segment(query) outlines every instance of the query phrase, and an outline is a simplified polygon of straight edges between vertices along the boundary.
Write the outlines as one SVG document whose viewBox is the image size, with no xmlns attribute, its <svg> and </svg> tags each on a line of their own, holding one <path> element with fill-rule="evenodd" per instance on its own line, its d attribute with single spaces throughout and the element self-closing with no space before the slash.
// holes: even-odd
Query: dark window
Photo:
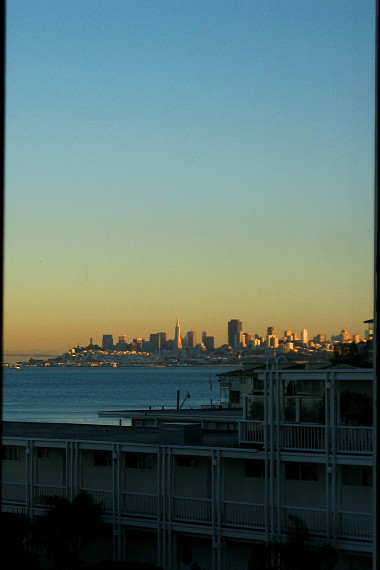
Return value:
<svg viewBox="0 0 380 570">
<path fill-rule="evenodd" d="M 373 486 L 373 472 L 371 467 L 365 466 L 351 466 L 346 465 L 341 467 L 341 480 L 342 484 L 346 485 L 367 486 Z"/>
<path fill-rule="evenodd" d="M 105 451 L 94 451 L 94 466 L 99 466 L 103 467 L 112 466 L 112 456 L 111 452 Z"/>
<path fill-rule="evenodd" d="M 307 463 L 303 464 L 301 462 L 300 467 L 300 478 L 301 480 L 310 481 L 318 481 L 318 466 L 315 464 L 311 464 Z"/>
<path fill-rule="evenodd" d="M 37 448 L 37 457 L 40 459 L 44 459 L 48 458 L 49 454 L 49 449 L 47 448 Z"/>
<path fill-rule="evenodd" d="M 247 419 L 250 419 L 258 421 L 264 421 L 264 398 L 259 396 L 257 397 L 249 397 L 248 402 Z"/>
<path fill-rule="evenodd" d="M 199 463 L 199 459 L 193 456 L 176 456 L 176 465 L 180 467 L 198 467 Z"/>
<path fill-rule="evenodd" d="M 253 459 L 254 460 L 245 460 L 245 476 L 248 477 L 253 477 L 260 478 L 265 477 L 265 462 L 261 460 L 257 460 Z"/>
<path fill-rule="evenodd" d="M 2 447 L 2 460 L 10 460 L 15 461 L 19 459 L 19 449 L 20 448 L 16 447 L 4 446 L 6 447 Z"/>
<path fill-rule="evenodd" d="M 144 469 L 153 469 L 153 456 L 149 454 L 132 452 L 130 453 L 125 453 L 125 468 Z"/>
<path fill-rule="evenodd" d="M 303 463 L 285 462 L 285 475 L 286 479 L 293 480 L 318 481 L 318 465 L 310 463 Z"/>
<path fill-rule="evenodd" d="M 235 404 L 239 404 L 240 402 L 240 392 L 238 391 L 232 391 L 231 389 L 230 394 L 230 403 Z"/>
<path fill-rule="evenodd" d="M 299 464 L 290 462 L 286 462 L 288 463 L 285 463 L 285 475 L 286 479 L 295 480 L 299 480 Z"/>
</svg>

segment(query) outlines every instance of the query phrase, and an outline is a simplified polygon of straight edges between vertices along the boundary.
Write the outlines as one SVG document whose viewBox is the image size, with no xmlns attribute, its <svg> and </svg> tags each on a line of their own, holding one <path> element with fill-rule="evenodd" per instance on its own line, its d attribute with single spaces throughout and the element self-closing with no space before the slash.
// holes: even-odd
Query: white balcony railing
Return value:
<svg viewBox="0 0 380 570">
<path fill-rule="evenodd" d="M 255 443 L 264 444 L 264 426 L 263 422 L 251 421 L 245 421 L 239 423 L 240 427 L 240 443 Z"/>
<path fill-rule="evenodd" d="M 232 501 L 223 501 L 221 515 L 222 526 L 229 527 L 260 529 L 265 530 L 265 506 L 261 504 Z M 335 524 L 337 537 L 355 540 L 371 540 L 373 536 L 373 515 L 369 513 L 340 511 L 336 516 Z M 172 508 L 172 519 L 192 523 L 212 524 L 211 499 L 185 497 L 173 497 Z M 306 508 L 295 506 L 283 506 L 282 511 L 282 531 L 286 532 L 290 527 L 289 515 L 293 515 L 304 521 L 311 535 L 326 536 L 327 530 L 327 513 L 324 509 Z M 159 502 L 162 498 L 154 494 L 146 494 L 123 492 L 122 514 L 150 518 L 156 518 L 161 510 Z M 22 506 L 26 505 L 26 484 L 2 482 L 2 503 L 7 504 L 18 505 Z M 66 488 L 62 486 L 39 485 L 35 485 L 34 506 L 43 506 L 43 502 L 38 500 L 41 496 L 66 496 Z M 90 494 L 96 502 L 102 504 L 106 513 L 113 513 L 112 491 L 108 490 L 86 488 L 82 490 Z"/>
<path fill-rule="evenodd" d="M 304 521 L 310 534 L 314 535 L 325 536 L 327 533 L 327 515 L 326 511 L 322 509 L 306 508 L 294 506 L 283 506 L 282 530 L 285 532 L 291 527 L 289 516 L 294 516 Z"/>
<path fill-rule="evenodd" d="M 343 538 L 370 540 L 373 538 L 373 516 L 369 513 L 357 513 L 340 511 L 337 515 L 337 533 L 338 537 Z"/>
<path fill-rule="evenodd" d="M 286 424 L 281 426 L 281 447 L 284 449 L 307 450 L 314 451 L 321 451 L 325 450 L 325 440 L 324 435 L 325 427 L 318 425 Z"/>
<path fill-rule="evenodd" d="M 223 501 L 223 515 L 222 517 L 223 525 L 228 526 L 263 529 L 265 528 L 265 506 L 261 504 L 244 503 L 233 501 Z"/>
<path fill-rule="evenodd" d="M 33 502 L 34 506 L 46 506 L 46 502 L 44 501 L 43 497 L 52 497 L 57 496 L 65 498 L 67 494 L 65 486 L 60 486 L 46 485 L 36 484 L 34 487 L 34 497 Z"/>
<path fill-rule="evenodd" d="M 326 427 L 322 425 L 294 424 L 296 423 L 280 425 L 280 445 L 281 449 L 320 452 L 325 452 L 325 433 Z M 336 426 L 336 449 L 337 453 L 353 453 L 368 454 L 373 452 L 373 428 L 361 426 Z M 257 444 L 264 444 L 264 423 L 256 421 L 244 421 L 240 423 L 240 434 L 239 439 L 240 443 Z M 273 446 L 277 446 L 276 426 L 273 426 Z M 267 444 L 269 449 L 272 442 L 268 441 Z"/>
<path fill-rule="evenodd" d="M 123 492 L 123 498 L 122 513 L 128 515 L 146 517 L 153 518 L 157 517 L 159 510 L 159 501 L 161 498 L 154 494 L 144 494 L 127 492 Z"/>
<path fill-rule="evenodd" d="M 113 504 L 112 491 L 108 490 L 88 488 L 83 488 L 80 490 L 87 493 L 91 496 L 95 503 L 101 504 L 105 513 L 111 513 L 113 510 Z"/>
<path fill-rule="evenodd" d="M 182 497 L 173 497 L 173 517 L 174 519 L 188 522 L 211 523 L 211 499 L 205 499 Z"/>
<path fill-rule="evenodd" d="M 26 485 L 22 483 L 18 483 L 2 482 L 2 503 L 20 504 L 22 505 L 26 504 Z"/>
<path fill-rule="evenodd" d="M 337 451 L 343 453 L 345 452 L 350 453 L 373 453 L 373 427 L 355 426 L 337 426 Z"/>
</svg>

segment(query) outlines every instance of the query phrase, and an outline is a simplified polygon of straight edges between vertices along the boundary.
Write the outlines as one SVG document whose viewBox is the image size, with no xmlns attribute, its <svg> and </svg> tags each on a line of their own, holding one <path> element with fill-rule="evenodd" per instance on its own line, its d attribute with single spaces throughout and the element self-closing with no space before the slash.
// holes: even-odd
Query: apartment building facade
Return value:
<svg viewBox="0 0 380 570">
<path fill-rule="evenodd" d="M 57 495 L 72 498 L 83 489 L 104 506 L 104 519 L 112 528 L 112 535 L 98 546 L 94 556 L 119 560 L 141 560 L 159 565 L 166 570 L 189 569 L 195 563 L 206 570 L 223 570 L 230 567 L 251 568 L 259 545 L 285 541 L 295 519 L 306 525 L 312 546 L 331 545 L 338 553 L 338 568 L 345 570 L 370 570 L 374 543 L 373 472 L 374 462 L 372 410 L 373 406 L 374 370 L 348 367 L 328 367 L 316 369 L 282 365 L 275 360 L 271 366 L 259 366 L 220 378 L 222 390 L 228 391 L 228 384 L 239 392 L 240 418 L 235 408 L 232 423 L 211 427 L 214 410 L 203 410 L 199 417 L 180 415 L 178 421 L 158 417 L 156 427 L 146 427 L 137 421 L 132 427 L 95 425 L 3 423 L 2 510 L 21 511 L 34 517 L 44 512 L 43 495 Z"/>
</svg>

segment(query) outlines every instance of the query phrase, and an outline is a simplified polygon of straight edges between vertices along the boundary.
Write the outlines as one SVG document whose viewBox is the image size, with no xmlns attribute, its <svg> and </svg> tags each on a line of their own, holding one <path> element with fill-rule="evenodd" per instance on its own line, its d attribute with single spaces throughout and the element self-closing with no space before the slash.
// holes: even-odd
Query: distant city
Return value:
<svg viewBox="0 0 380 570">
<path fill-rule="evenodd" d="M 272 356 L 282 356 L 289 360 L 316 361 L 330 361 L 343 353 L 354 353 L 362 359 L 366 358 L 364 351 L 368 351 L 368 343 L 372 338 L 372 320 L 365 321 L 368 325 L 364 339 L 358 333 L 351 334 L 344 328 L 339 333 L 328 338 L 326 334 L 320 333 L 310 339 L 307 328 L 301 329 L 300 334 L 287 328 L 282 335 L 275 326 L 268 326 L 266 337 L 250 332 L 243 332 L 243 322 L 237 318 L 228 321 L 226 329 L 226 343 L 218 347 L 215 346 L 214 337 L 204 330 L 198 339 L 197 331 L 191 330 L 182 335 L 179 318 L 177 318 L 174 329 L 174 338 L 168 338 L 167 332 L 150 333 L 149 340 L 139 337 L 128 342 L 126 333 L 118 335 L 116 343 L 113 334 L 103 334 L 101 344 L 94 343 L 92 338 L 87 346 L 75 346 L 60 356 L 42 359 L 37 357 L 17 364 L 32 365 L 123 366 L 207 365 L 234 365 L 246 360 L 265 360 Z M 12 362 L 3 366 L 13 366 Z"/>
</svg>

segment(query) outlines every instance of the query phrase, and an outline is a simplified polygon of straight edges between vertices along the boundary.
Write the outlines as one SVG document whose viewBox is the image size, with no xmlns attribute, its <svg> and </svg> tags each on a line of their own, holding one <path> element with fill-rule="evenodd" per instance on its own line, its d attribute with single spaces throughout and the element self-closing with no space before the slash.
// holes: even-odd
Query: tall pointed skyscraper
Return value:
<svg viewBox="0 0 380 570">
<path fill-rule="evenodd" d="M 180 330 L 179 317 L 177 317 L 177 320 L 175 328 L 174 348 L 175 351 L 181 350 L 182 348 L 182 342 Z"/>
</svg>

